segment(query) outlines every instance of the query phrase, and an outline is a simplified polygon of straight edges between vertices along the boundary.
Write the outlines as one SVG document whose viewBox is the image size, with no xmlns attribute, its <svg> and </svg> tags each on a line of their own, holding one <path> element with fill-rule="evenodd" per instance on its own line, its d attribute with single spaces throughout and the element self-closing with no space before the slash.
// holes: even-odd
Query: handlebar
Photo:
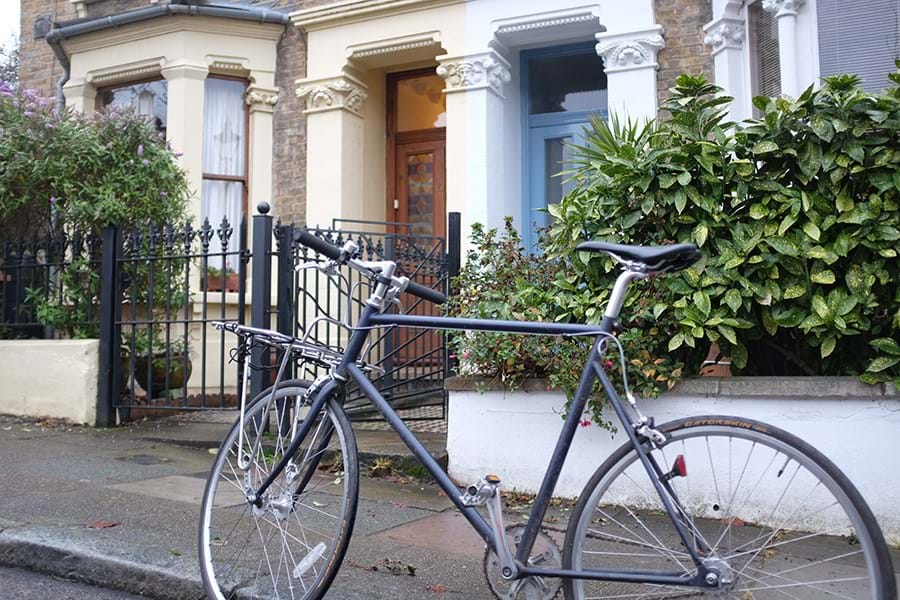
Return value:
<svg viewBox="0 0 900 600">
<path fill-rule="evenodd" d="M 298 241 L 309 248 L 341 264 L 349 263 L 353 267 L 366 272 L 374 277 L 378 274 L 366 267 L 364 263 L 355 260 L 341 248 L 306 231 L 300 231 Z M 408 280 L 402 290 L 417 297 L 436 304 L 442 304 L 447 301 L 447 296 L 440 291 Z"/>
</svg>

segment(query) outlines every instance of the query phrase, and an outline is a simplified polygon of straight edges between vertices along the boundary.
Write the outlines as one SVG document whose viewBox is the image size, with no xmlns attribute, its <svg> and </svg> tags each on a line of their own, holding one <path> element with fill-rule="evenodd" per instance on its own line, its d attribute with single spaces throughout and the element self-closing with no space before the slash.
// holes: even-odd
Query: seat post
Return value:
<svg viewBox="0 0 900 600">
<path fill-rule="evenodd" d="M 614 321 L 618 318 L 623 305 L 628 287 L 631 281 L 638 279 L 645 279 L 648 275 L 644 272 L 625 269 L 617 278 L 608 302 L 604 315 L 605 317 Z"/>
</svg>

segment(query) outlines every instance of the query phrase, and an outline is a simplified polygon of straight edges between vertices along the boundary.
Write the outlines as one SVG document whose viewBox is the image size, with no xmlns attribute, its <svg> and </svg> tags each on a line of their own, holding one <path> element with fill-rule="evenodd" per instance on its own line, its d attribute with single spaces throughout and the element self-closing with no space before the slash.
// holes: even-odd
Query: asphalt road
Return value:
<svg viewBox="0 0 900 600">
<path fill-rule="evenodd" d="M 27 571 L 0 567 L 0 588 L 4 598 L 15 598 L 19 600 L 45 600 L 49 599 L 58 600 L 137 600 L 142 597 L 81 584 Z"/>
</svg>

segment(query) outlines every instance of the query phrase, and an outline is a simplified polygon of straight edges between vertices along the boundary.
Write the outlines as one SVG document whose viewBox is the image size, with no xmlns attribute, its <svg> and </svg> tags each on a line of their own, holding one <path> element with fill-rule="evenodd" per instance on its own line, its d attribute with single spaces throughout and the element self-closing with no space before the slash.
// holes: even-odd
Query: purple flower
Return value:
<svg viewBox="0 0 900 600">
<path fill-rule="evenodd" d="M 179 158 L 183 156 L 184 154 L 180 152 L 177 152 L 174 154 L 175 158 Z"/>
<path fill-rule="evenodd" d="M 169 194 L 165 191 L 160 191 L 159 194 L 162 197 L 167 197 L 168 195 Z"/>
<path fill-rule="evenodd" d="M 23 113 L 25 117 L 30 117 L 34 116 L 35 113 L 32 111 L 27 110 L 23 112 Z"/>
<path fill-rule="evenodd" d="M 50 199 L 49 200 L 51 205 L 55 205 L 58 199 L 54 196 L 51 195 Z"/>
<path fill-rule="evenodd" d="M 149 166 L 150 162 L 149 160 L 145 159 L 142 161 L 143 166 Z"/>
<path fill-rule="evenodd" d="M 143 156 L 144 152 L 144 148 L 143 144 L 139 144 L 137 148 L 137 154 L 139 157 Z"/>
</svg>

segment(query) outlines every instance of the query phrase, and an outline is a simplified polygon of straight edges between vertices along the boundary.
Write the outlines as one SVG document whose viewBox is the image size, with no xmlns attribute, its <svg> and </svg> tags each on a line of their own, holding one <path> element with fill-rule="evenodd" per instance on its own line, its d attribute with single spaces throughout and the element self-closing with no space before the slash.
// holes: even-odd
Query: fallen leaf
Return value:
<svg viewBox="0 0 900 600">
<path fill-rule="evenodd" d="M 182 556 L 182 553 L 178 550 L 174 549 L 170 549 L 169 551 L 172 555 L 177 556 Z"/>
<path fill-rule="evenodd" d="M 209 454 L 216 455 L 218 452 L 219 451 L 215 448 L 209 448 L 208 451 Z"/>
<path fill-rule="evenodd" d="M 398 502 L 392 502 L 392 506 L 396 507 L 394 508 L 402 509 L 406 507 L 406 505 L 402 503 Z"/>
<path fill-rule="evenodd" d="M 443 593 L 447 592 L 447 587 L 442 584 L 430 584 L 426 586 L 426 591 L 436 593 Z"/>
<path fill-rule="evenodd" d="M 745 521 L 737 517 L 733 517 L 731 518 L 726 518 L 721 520 L 723 525 L 729 525 L 729 524 L 733 527 L 745 527 Z"/>
<path fill-rule="evenodd" d="M 101 529 L 112 528 L 121 525 L 121 522 L 103 521 L 95 521 L 87 525 L 87 528 L 94 529 Z"/>
<path fill-rule="evenodd" d="M 327 506 L 326 505 L 326 504 L 321 502 L 315 501 L 311 502 L 314 506 L 319 508 Z"/>
</svg>

